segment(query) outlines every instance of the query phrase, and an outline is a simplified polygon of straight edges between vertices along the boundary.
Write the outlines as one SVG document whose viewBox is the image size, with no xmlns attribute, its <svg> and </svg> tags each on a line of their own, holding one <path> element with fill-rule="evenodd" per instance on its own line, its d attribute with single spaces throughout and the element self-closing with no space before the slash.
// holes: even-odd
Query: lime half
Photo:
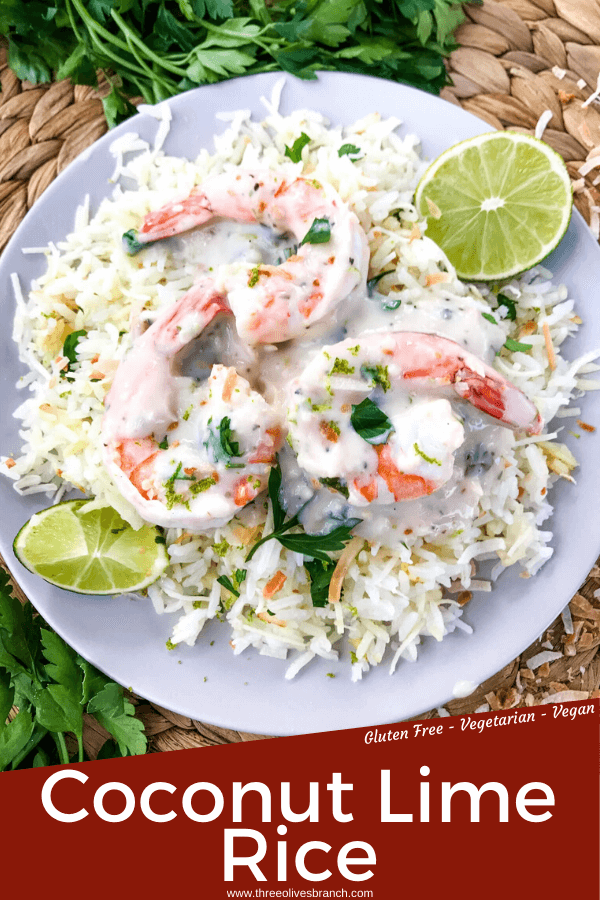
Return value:
<svg viewBox="0 0 600 900">
<path fill-rule="evenodd" d="M 35 514 L 20 530 L 13 544 L 15 555 L 26 568 L 53 584 L 74 592 L 89 594 L 116 594 L 143 589 L 154 582 L 165 569 L 169 561 L 163 536 L 155 526 L 146 526 L 136 531 L 111 508 L 93 509 L 87 513 L 88 500 L 75 500 L 61 503 Z"/>
<path fill-rule="evenodd" d="M 527 134 L 505 131 L 484 134 L 457 144 L 438 157 L 425 172 L 415 192 L 415 204 L 420 214 L 427 219 L 427 235 L 441 247 L 463 281 L 495 281 L 511 277 L 532 267 L 542 260 L 558 245 L 568 226 L 572 208 L 572 190 L 569 176 L 563 159 L 545 143 Z"/>
</svg>

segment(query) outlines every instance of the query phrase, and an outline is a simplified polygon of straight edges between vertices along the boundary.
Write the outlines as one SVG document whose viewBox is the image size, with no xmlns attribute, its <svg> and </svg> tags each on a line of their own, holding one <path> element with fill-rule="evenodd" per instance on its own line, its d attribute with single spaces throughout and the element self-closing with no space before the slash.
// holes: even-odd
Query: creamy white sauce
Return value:
<svg viewBox="0 0 600 900">
<path fill-rule="evenodd" d="M 453 391 L 439 386 L 430 392 L 367 392 L 362 384 L 353 403 L 371 394 L 402 433 L 407 432 L 406 454 L 417 441 L 409 427 L 419 428 L 419 447 L 426 456 L 440 455 L 439 464 L 429 466 L 442 484 L 430 495 L 394 503 L 391 495 L 382 503 L 351 503 L 338 491 L 320 485 L 318 480 L 300 467 L 296 455 L 286 443 L 280 451 L 283 479 L 281 500 L 291 515 L 299 511 L 303 527 L 310 533 L 327 532 L 349 518 L 363 519 L 354 532 L 372 541 L 394 545 L 409 536 L 452 534 L 472 520 L 482 495 L 491 491 L 503 468 L 503 455 L 513 443 L 512 432 L 456 396 Z M 207 425 L 196 411 L 183 422 L 183 398 L 194 396 L 187 379 L 194 378 L 201 396 L 213 363 L 233 366 L 272 407 L 276 418 L 285 423 L 288 412 L 289 386 L 326 345 L 374 332 L 404 331 L 429 333 L 447 337 L 490 364 L 505 339 L 502 329 L 482 317 L 487 307 L 464 287 L 461 295 L 414 297 L 407 291 L 369 296 L 352 294 L 338 309 L 299 338 L 276 344 L 247 346 L 237 335 L 233 316 L 212 325 L 182 353 L 186 384 L 178 399 L 177 454 L 164 462 L 166 480 L 174 463 L 185 459 L 187 445 L 199 448 Z M 221 265 L 241 261 L 276 265 L 285 259 L 295 240 L 289 236 L 275 235 L 268 227 L 218 219 L 203 227 L 167 241 L 172 253 L 182 263 L 210 276 Z M 375 453 L 356 432 L 346 436 L 345 453 Z M 446 452 L 435 443 L 436 416 L 449 433 Z M 243 439 L 250 423 L 231 416 L 231 429 Z M 425 404 L 431 404 L 436 397 L 436 413 L 428 423 Z M 158 407 L 147 412 L 149 419 L 158 419 Z M 416 417 L 410 413 L 410 405 L 421 406 Z M 330 478 L 339 474 L 333 460 Z M 429 427 L 431 444 L 423 437 Z M 384 308 L 401 300 L 397 309 Z M 154 429 L 145 421 L 146 434 Z M 310 454 L 310 443 L 303 451 Z M 442 405 L 446 413 L 439 418 Z"/>
</svg>

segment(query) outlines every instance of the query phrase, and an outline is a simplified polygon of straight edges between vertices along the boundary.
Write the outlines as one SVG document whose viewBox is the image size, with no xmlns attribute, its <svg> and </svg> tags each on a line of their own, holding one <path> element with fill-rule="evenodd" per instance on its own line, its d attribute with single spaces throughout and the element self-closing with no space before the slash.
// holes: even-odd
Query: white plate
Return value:
<svg viewBox="0 0 600 900">
<path fill-rule="evenodd" d="M 561 482 L 552 493 L 557 507 L 553 521 L 555 555 L 532 580 L 520 579 L 516 567 L 502 576 L 491 594 L 477 596 L 464 617 L 476 630 L 469 636 L 458 630 L 439 644 L 429 637 L 421 646 L 417 663 L 402 662 L 392 678 L 385 664 L 370 672 L 361 683 L 351 684 L 347 658 L 337 664 L 316 660 L 289 683 L 282 678 L 286 664 L 248 651 L 235 658 L 228 644 L 229 628 L 215 621 L 205 630 L 196 648 L 164 649 L 174 619 L 155 615 L 149 600 L 88 597 L 60 591 L 24 570 L 12 555 L 12 541 L 20 526 L 48 500 L 18 497 L 7 479 L 0 479 L 1 502 L 0 549 L 22 587 L 49 623 L 79 652 L 114 679 L 152 701 L 183 714 L 225 727 L 270 734 L 306 733 L 385 723 L 412 717 L 451 698 L 457 680 L 478 684 L 498 671 L 534 640 L 563 608 L 587 575 L 600 549 L 598 438 L 586 435 L 573 447 L 581 464 L 576 486 Z M 89 192 L 93 209 L 113 189 L 108 181 L 114 165 L 108 146 L 120 134 L 132 129 L 150 141 L 156 133 L 157 119 L 141 113 L 97 142 L 50 186 L 17 231 L 0 260 L 2 374 L 0 404 L 3 426 L 2 453 L 16 453 L 20 445 L 12 412 L 23 397 L 13 386 L 23 369 L 10 338 L 14 304 L 9 273 L 18 272 L 24 287 L 45 268 L 43 257 L 23 256 L 20 248 L 60 240 L 72 229 L 76 207 Z M 333 123 L 349 123 L 375 110 L 403 119 L 402 132 L 420 135 L 425 156 L 432 159 L 453 143 L 489 130 L 480 120 L 436 97 L 392 82 L 349 74 L 322 73 L 316 81 L 300 81 L 289 77 L 282 98 L 282 113 L 305 107 L 323 112 Z M 193 158 L 226 126 L 215 118 L 216 111 L 249 108 L 260 120 L 266 113 L 259 96 L 269 96 L 279 74 L 242 78 L 186 93 L 172 100 L 173 123 L 164 151 Z M 583 219 L 575 212 L 568 234 L 548 262 L 557 280 L 568 283 L 586 327 L 563 349 L 570 358 L 600 345 L 600 251 Z M 584 419 L 600 424 L 600 393 L 589 394 L 582 403 Z"/>
</svg>

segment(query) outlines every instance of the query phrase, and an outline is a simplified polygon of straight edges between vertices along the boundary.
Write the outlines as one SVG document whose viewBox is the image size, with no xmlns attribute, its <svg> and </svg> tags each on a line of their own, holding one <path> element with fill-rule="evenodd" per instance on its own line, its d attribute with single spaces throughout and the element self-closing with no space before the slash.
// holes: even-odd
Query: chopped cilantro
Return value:
<svg viewBox="0 0 600 900">
<path fill-rule="evenodd" d="M 505 317 L 511 321 L 515 321 L 517 316 L 517 305 L 515 300 L 503 294 L 498 294 L 497 297 L 498 305 L 494 308 L 498 309 L 503 305 L 507 311 Z"/>
<path fill-rule="evenodd" d="M 230 463 L 231 457 L 241 457 L 239 442 L 234 439 L 234 434 L 231 428 L 231 421 L 229 417 L 224 417 L 219 423 L 217 431 L 210 430 L 208 439 L 205 446 L 210 448 L 216 461 L 224 461 L 228 463 L 228 467 L 243 467 L 243 464 L 234 464 Z"/>
<path fill-rule="evenodd" d="M 349 352 L 354 356 L 356 356 L 360 350 L 360 346 L 358 343 L 356 346 L 348 348 L 348 352 Z"/>
<path fill-rule="evenodd" d="M 312 404 L 309 398 L 308 402 L 314 412 L 318 412 L 318 413 L 326 411 L 332 408 L 330 403 L 316 404 Z"/>
<path fill-rule="evenodd" d="M 260 266 L 258 265 L 252 269 L 249 274 L 248 283 L 248 287 L 252 288 L 258 283 L 260 276 Z"/>
<path fill-rule="evenodd" d="M 340 493 L 348 500 L 349 495 L 349 491 L 347 486 L 338 478 L 321 478 L 320 480 L 321 484 L 336 491 Z"/>
<path fill-rule="evenodd" d="M 300 246 L 306 243 L 314 244 L 327 243 L 331 237 L 331 228 L 329 220 L 326 218 L 315 218 L 308 231 L 300 243 Z"/>
<path fill-rule="evenodd" d="M 291 147 L 285 146 L 285 156 L 295 163 L 300 162 L 303 148 L 310 143 L 311 139 L 306 133 L 302 132 L 300 136 L 296 139 Z"/>
<path fill-rule="evenodd" d="M 190 405 L 185 411 L 182 416 L 182 420 L 186 421 L 188 420 L 193 409 L 193 404 L 190 404 Z"/>
<path fill-rule="evenodd" d="M 328 672 L 330 673 L 326 673 L 326 677 L 330 678 L 334 678 L 336 677 L 334 673 Z"/>
<path fill-rule="evenodd" d="M 361 152 L 360 148 L 350 143 L 346 143 L 341 146 L 338 151 L 338 158 L 346 155 L 353 156 L 357 155 Z"/>
<path fill-rule="evenodd" d="M 508 337 L 504 345 L 509 351 L 514 352 L 520 351 L 522 352 L 526 352 L 532 349 L 533 344 L 523 343 L 515 340 Z"/>
<path fill-rule="evenodd" d="M 83 337 L 87 336 L 87 330 L 80 330 L 70 333 L 65 339 L 62 350 L 62 355 L 68 359 L 68 365 L 61 370 L 60 374 L 62 378 L 66 377 L 66 373 L 70 370 L 72 365 L 78 361 L 77 348 L 79 342 Z"/>
<path fill-rule="evenodd" d="M 351 423 L 357 433 L 367 442 L 373 444 L 385 443 L 393 429 L 392 423 L 384 412 L 367 397 L 359 405 L 352 405 Z"/>
<path fill-rule="evenodd" d="M 310 559 L 304 559 L 304 565 L 310 577 L 310 584 L 311 596 L 313 607 L 322 608 L 326 607 L 329 602 L 328 597 L 330 581 L 336 566 L 336 562 L 332 560 Z"/>
<path fill-rule="evenodd" d="M 367 281 L 367 289 L 369 297 L 373 297 L 374 292 L 377 285 L 379 281 L 387 275 L 391 274 L 395 271 L 392 269 L 378 274 Z"/>
<path fill-rule="evenodd" d="M 358 658 L 355 652 L 354 651 L 350 651 L 350 655 L 351 663 L 354 664 L 358 662 Z"/>
<path fill-rule="evenodd" d="M 145 247 L 149 245 L 149 242 L 143 243 L 137 240 L 137 232 L 133 229 L 131 229 L 122 235 L 122 239 L 125 250 L 131 256 L 135 255 Z"/>
<path fill-rule="evenodd" d="M 328 428 L 335 434 L 340 437 L 341 432 L 339 427 L 337 423 L 336 422 L 332 420 L 327 423 Z"/>
<path fill-rule="evenodd" d="M 171 651 L 175 649 L 177 645 L 169 638 L 166 642 L 166 646 L 169 651 Z"/>
<path fill-rule="evenodd" d="M 495 318 L 490 314 L 482 312 L 481 314 L 483 318 L 492 323 L 493 324 L 497 324 L 497 322 Z"/>
<path fill-rule="evenodd" d="M 158 445 L 158 447 L 162 450 L 167 450 L 169 446 L 167 437 L 165 437 Z"/>
</svg>

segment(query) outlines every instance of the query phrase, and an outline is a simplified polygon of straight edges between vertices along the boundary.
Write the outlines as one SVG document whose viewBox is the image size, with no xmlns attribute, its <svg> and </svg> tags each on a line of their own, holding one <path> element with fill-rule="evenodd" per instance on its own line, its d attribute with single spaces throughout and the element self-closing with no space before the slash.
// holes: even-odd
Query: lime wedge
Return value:
<svg viewBox="0 0 600 900">
<path fill-rule="evenodd" d="M 505 131 L 484 134 L 456 144 L 435 160 L 423 175 L 415 194 L 415 204 L 420 214 L 427 218 L 427 235 L 443 249 L 461 279 L 469 281 L 494 281 L 509 278 L 534 266 L 554 250 L 567 230 L 572 210 L 572 187 L 563 159 L 545 143 L 527 134 Z"/>
<path fill-rule="evenodd" d="M 77 593 L 94 594 L 118 594 L 142 589 L 154 582 L 170 563 L 163 537 L 155 526 L 145 526 L 136 531 L 111 508 L 93 509 L 87 513 L 88 500 L 76 500 L 61 503 L 35 514 L 21 529 L 14 540 L 13 547 L 16 557 L 28 569 L 54 585 Z"/>
</svg>

